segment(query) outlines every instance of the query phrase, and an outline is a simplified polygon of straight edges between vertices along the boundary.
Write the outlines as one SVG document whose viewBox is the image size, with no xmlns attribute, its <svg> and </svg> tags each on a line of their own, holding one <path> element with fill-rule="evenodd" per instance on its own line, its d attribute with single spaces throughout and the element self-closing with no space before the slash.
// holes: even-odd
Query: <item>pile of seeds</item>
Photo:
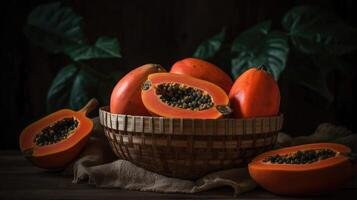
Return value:
<svg viewBox="0 0 357 200">
<path fill-rule="evenodd" d="M 208 109 L 214 106 L 210 95 L 206 94 L 201 90 L 176 83 L 164 83 L 157 86 L 156 90 L 156 94 L 160 96 L 160 100 L 170 106 L 186 109 L 197 110 L 199 111 Z"/>
<path fill-rule="evenodd" d="M 332 150 L 328 149 L 319 149 L 315 150 L 298 151 L 290 155 L 284 154 L 286 155 L 281 155 L 277 154 L 272 156 L 270 156 L 263 160 L 263 162 L 267 162 L 279 164 L 302 164 L 311 163 L 315 162 L 319 160 L 323 160 L 336 156 L 336 152 Z"/>
<path fill-rule="evenodd" d="M 34 142 L 39 146 L 43 146 L 56 143 L 68 137 L 73 131 L 75 129 L 78 127 L 78 120 L 73 117 L 68 117 L 70 118 L 64 118 L 49 126 L 41 130 L 41 132 L 36 135 L 34 139 Z"/>
</svg>

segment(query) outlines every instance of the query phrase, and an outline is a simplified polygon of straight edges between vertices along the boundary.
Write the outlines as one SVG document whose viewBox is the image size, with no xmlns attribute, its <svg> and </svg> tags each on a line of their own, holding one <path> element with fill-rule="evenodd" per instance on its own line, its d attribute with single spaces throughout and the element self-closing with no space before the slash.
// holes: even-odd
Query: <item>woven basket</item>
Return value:
<svg viewBox="0 0 357 200">
<path fill-rule="evenodd" d="M 196 179 L 210 172 L 237 167 L 244 166 L 256 155 L 269 149 L 275 144 L 278 131 L 282 128 L 283 119 L 282 115 L 277 116 L 246 119 L 192 119 L 170 118 L 143 116 L 135 116 L 115 114 L 108 112 L 108 107 L 102 107 L 99 112 L 100 122 L 104 128 L 104 132 L 110 143 L 112 148 L 116 155 L 148 170 L 172 177 L 187 179 Z"/>
</svg>

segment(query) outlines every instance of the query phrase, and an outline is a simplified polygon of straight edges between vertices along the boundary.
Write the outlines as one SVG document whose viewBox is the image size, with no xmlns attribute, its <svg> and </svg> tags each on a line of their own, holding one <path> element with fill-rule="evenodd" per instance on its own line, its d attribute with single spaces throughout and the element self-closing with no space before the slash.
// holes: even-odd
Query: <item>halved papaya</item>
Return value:
<svg viewBox="0 0 357 200">
<path fill-rule="evenodd" d="M 231 113 L 231 110 L 229 106 L 229 99 L 224 90 L 212 83 L 186 75 L 167 73 L 155 73 L 148 76 L 148 80 L 143 85 L 141 95 L 143 103 L 152 115 L 174 118 L 202 118 L 213 119 L 220 118 Z"/>
<path fill-rule="evenodd" d="M 233 82 L 230 76 L 217 66 L 209 62 L 196 58 L 186 58 L 175 62 L 170 71 L 170 73 L 180 74 L 192 76 L 196 78 L 208 81 L 213 83 L 220 87 L 228 94 L 233 84 Z"/>
<path fill-rule="evenodd" d="M 141 100 L 141 86 L 146 79 L 149 74 L 154 73 L 167 71 L 164 68 L 157 64 L 145 64 L 145 65 L 138 67 L 131 71 L 127 74 L 117 83 L 112 92 L 110 102 L 110 112 L 116 114 L 141 115 L 150 115 L 143 104 Z"/>
<path fill-rule="evenodd" d="M 258 156 L 248 165 L 249 173 L 254 180 L 264 188 L 274 193 L 280 194 L 301 196 L 306 195 L 316 195 L 330 192 L 336 190 L 345 182 L 352 177 L 353 171 L 353 167 L 352 163 L 349 159 L 348 155 L 352 150 L 348 147 L 343 145 L 331 143 L 318 143 L 314 144 L 311 144 L 289 147 L 271 151 L 264 153 Z"/>
<path fill-rule="evenodd" d="M 48 169 L 60 169 L 64 167 L 76 157 L 84 146 L 93 127 L 93 123 L 91 119 L 87 118 L 86 114 L 97 107 L 98 103 L 96 99 L 92 99 L 82 109 L 77 112 L 69 109 L 63 109 L 53 113 L 27 126 L 22 132 L 20 136 L 20 148 L 25 157 L 31 161 L 37 167 Z"/>
</svg>

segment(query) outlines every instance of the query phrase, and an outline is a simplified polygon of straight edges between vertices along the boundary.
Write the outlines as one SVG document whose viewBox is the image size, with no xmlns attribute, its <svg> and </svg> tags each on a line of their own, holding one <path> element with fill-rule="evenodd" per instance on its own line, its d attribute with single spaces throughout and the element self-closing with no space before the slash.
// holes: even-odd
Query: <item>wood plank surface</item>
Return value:
<svg viewBox="0 0 357 200">
<path fill-rule="evenodd" d="M 19 152 L 15 151 L 0 151 L 0 200 L 21 199 L 83 199 L 87 200 L 98 199 L 102 200 L 111 199 L 184 199 L 237 199 L 237 198 L 232 196 L 233 192 L 230 188 L 221 188 L 197 194 L 169 194 L 149 192 L 130 191 L 118 189 L 105 189 L 96 187 L 85 183 L 79 184 L 72 184 L 72 176 L 65 175 L 61 172 L 51 172 L 36 168 L 23 158 Z M 356 177 L 354 180 L 339 191 L 332 194 L 313 199 L 355 199 L 357 196 L 357 181 Z M 278 196 L 270 193 L 258 187 L 255 191 L 238 196 L 239 199 L 302 199 L 283 196 Z M 312 197 L 306 198 L 311 199 Z"/>
</svg>

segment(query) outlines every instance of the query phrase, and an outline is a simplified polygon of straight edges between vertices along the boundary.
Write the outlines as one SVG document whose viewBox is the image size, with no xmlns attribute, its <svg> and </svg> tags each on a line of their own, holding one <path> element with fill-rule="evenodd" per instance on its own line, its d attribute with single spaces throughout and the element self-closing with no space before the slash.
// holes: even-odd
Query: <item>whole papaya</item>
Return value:
<svg viewBox="0 0 357 200">
<path fill-rule="evenodd" d="M 172 67 L 170 71 L 170 73 L 174 73 L 178 74 L 189 75 L 196 78 L 208 81 L 217 85 L 220 87 L 228 94 L 233 83 L 231 77 L 218 67 L 215 65 L 206 61 L 200 59 L 194 58 L 185 58 L 185 59 L 177 61 Z"/>
<path fill-rule="evenodd" d="M 131 71 L 127 74 L 117 83 L 112 92 L 110 102 L 110 112 L 116 114 L 141 115 L 150 115 L 149 113 L 143 104 L 141 98 L 141 87 L 143 83 L 151 73 L 163 72 L 167 71 L 164 68 L 157 64 L 146 64 Z"/>
<path fill-rule="evenodd" d="M 261 67 L 254 67 L 246 71 L 240 76 L 236 80 L 231 89 L 229 95 L 231 106 L 233 109 L 233 116 L 237 118 L 244 118 L 264 116 L 270 116 L 278 114 L 279 110 L 280 102 L 280 93 L 279 88 L 277 83 L 274 79 L 271 74 L 266 71 L 263 66 Z"/>
</svg>

